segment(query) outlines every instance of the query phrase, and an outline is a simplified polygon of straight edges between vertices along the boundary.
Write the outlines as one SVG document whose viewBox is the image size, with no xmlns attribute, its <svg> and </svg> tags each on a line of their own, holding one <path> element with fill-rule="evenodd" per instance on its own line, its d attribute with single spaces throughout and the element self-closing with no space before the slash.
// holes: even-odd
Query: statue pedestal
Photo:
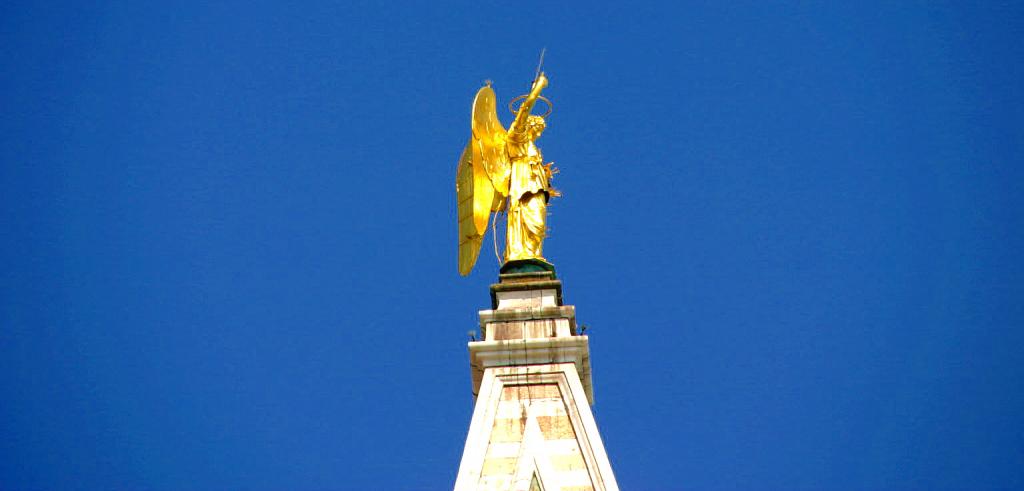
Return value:
<svg viewBox="0 0 1024 491">
<path fill-rule="evenodd" d="M 534 259 L 525 259 L 508 261 L 503 264 L 500 269 L 500 273 L 502 277 L 510 274 L 531 273 L 536 273 L 549 272 L 554 277 L 554 265 L 542 259 L 532 258 Z"/>
<path fill-rule="evenodd" d="M 499 283 L 491 286 L 492 309 L 480 312 L 481 341 L 469 342 L 470 364 L 476 405 L 456 483 L 455 490 L 502 489 L 530 489 L 534 482 L 545 490 L 570 489 L 617 490 L 617 485 L 590 409 L 593 399 L 588 337 L 577 334 L 574 307 L 562 303 L 562 285 L 551 270 L 501 274 Z"/>
</svg>

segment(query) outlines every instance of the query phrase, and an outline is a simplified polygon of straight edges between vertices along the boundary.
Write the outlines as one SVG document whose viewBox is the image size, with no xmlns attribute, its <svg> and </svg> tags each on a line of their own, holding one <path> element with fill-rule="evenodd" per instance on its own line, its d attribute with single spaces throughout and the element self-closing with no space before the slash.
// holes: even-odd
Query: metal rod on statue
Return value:
<svg viewBox="0 0 1024 491">
<path fill-rule="evenodd" d="M 539 62 L 536 70 L 534 82 L 536 82 L 540 75 L 543 63 L 546 50 L 546 47 L 543 47 L 539 58 Z"/>
</svg>

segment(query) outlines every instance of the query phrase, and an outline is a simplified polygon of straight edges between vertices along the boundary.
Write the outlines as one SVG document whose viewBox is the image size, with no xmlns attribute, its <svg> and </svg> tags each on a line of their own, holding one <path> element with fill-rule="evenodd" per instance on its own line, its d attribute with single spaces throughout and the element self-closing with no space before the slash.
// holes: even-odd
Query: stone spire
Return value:
<svg viewBox="0 0 1024 491">
<path fill-rule="evenodd" d="M 552 271 L 502 274 L 499 283 L 491 286 L 492 309 L 479 312 L 482 340 L 468 343 L 476 403 L 454 491 L 485 490 L 601 491 L 619 490 L 590 408 L 593 402 L 588 337 L 577 333 L 574 307 L 562 303 L 562 286 Z"/>
</svg>

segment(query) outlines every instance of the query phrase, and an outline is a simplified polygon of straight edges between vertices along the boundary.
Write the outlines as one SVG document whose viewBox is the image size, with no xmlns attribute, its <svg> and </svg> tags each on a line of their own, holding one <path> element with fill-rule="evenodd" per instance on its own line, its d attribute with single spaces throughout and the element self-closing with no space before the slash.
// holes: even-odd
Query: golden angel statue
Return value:
<svg viewBox="0 0 1024 491">
<path fill-rule="evenodd" d="M 558 194 L 550 187 L 552 167 L 543 163 L 541 152 L 535 143 L 545 128 L 545 118 L 551 112 L 551 103 L 539 94 L 549 83 L 543 72 L 538 72 L 529 94 L 517 97 L 508 106 L 516 116 L 507 131 L 497 117 L 495 93 L 489 83 L 477 92 L 472 109 L 471 136 L 458 163 L 456 188 L 459 226 L 459 273 L 467 276 L 476 263 L 492 212 L 506 211 L 507 217 L 503 273 L 509 265 L 530 264 L 548 270 L 554 269 L 542 256 L 542 243 L 546 233 L 546 209 L 549 198 Z M 538 99 L 548 105 L 548 111 L 542 116 L 530 114 Z M 522 99 L 521 105 L 516 110 L 512 104 Z"/>
</svg>

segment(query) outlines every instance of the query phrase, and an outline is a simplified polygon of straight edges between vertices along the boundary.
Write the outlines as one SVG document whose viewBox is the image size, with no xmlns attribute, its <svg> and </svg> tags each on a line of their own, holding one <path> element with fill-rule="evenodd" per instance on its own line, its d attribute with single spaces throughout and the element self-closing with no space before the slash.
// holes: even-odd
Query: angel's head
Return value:
<svg viewBox="0 0 1024 491">
<path fill-rule="evenodd" d="M 530 115 L 527 119 L 527 129 L 530 139 L 533 140 L 537 139 L 545 129 L 546 123 L 543 117 L 538 115 Z"/>
</svg>

